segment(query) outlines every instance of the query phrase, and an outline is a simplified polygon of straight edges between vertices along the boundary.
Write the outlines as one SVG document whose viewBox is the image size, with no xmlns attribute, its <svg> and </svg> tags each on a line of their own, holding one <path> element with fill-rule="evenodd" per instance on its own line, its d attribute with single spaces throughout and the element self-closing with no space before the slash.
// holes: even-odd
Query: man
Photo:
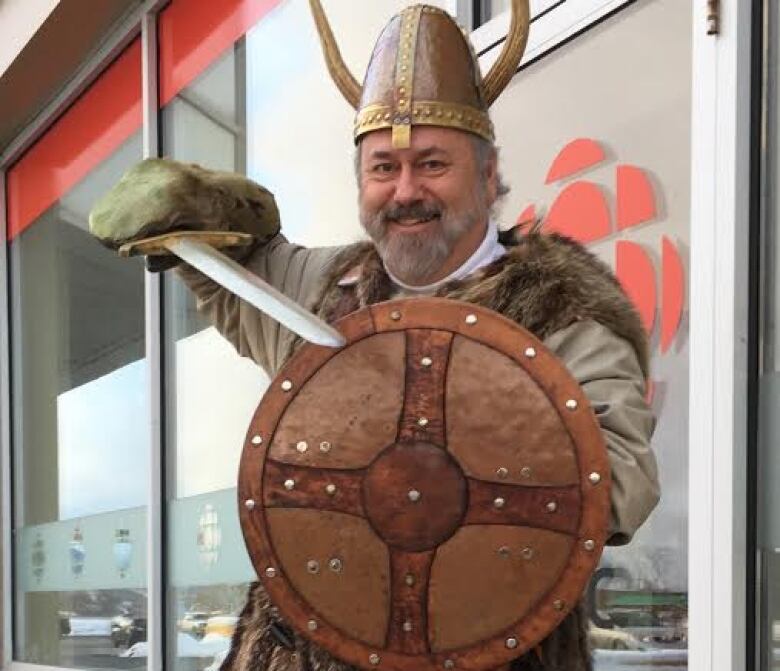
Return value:
<svg viewBox="0 0 780 671">
<path fill-rule="evenodd" d="M 340 249 L 307 249 L 288 243 L 279 232 L 279 217 L 270 193 L 242 178 L 166 161 L 147 161 L 135 169 L 98 205 L 91 218 L 92 231 L 112 247 L 178 229 L 250 232 L 255 242 L 251 249 L 231 251 L 246 267 L 330 322 L 362 307 L 400 296 L 438 296 L 472 302 L 498 311 L 533 332 L 564 362 L 591 402 L 607 443 L 612 471 L 610 543 L 625 544 L 659 500 L 656 467 L 649 443 L 654 421 L 644 401 L 648 347 L 640 320 L 607 267 L 577 244 L 561 237 L 511 232 L 500 237 L 490 211 L 506 190 L 501 181 L 488 108 L 515 72 L 527 38 L 528 1 L 513 1 L 513 24 L 498 65 L 481 80 L 475 56 L 456 25 L 443 11 L 427 6 L 411 7 L 392 19 L 378 41 L 362 90 L 344 68 L 318 2 L 311 0 L 330 70 L 342 91 L 358 109 L 355 137 L 361 223 L 372 240 Z M 244 671 L 350 668 L 288 629 L 258 583 L 251 590 L 223 670 Z M 273 375 L 295 351 L 299 338 L 192 268 L 180 267 L 178 272 L 198 297 L 198 307 L 236 348 Z M 535 669 L 577 671 L 590 669 L 584 614 L 577 609 L 540 647 L 513 663 L 515 671 Z"/>
</svg>

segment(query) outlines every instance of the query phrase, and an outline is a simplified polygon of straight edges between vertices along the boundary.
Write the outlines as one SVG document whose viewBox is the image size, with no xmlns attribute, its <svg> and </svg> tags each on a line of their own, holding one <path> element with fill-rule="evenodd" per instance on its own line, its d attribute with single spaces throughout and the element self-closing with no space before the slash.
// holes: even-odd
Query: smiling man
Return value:
<svg viewBox="0 0 780 671">
<path fill-rule="evenodd" d="M 389 274 L 399 286 L 406 286 L 416 291 L 447 278 L 470 259 L 483 241 L 488 240 L 485 252 L 476 261 L 493 260 L 503 254 L 494 229 L 487 238 L 490 209 L 498 194 L 497 155 L 488 142 L 447 128 L 423 127 L 414 131 L 409 149 L 393 149 L 390 131 L 377 131 L 365 137 L 358 150 L 358 177 L 360 185 L 360 222 L 375 243 Z"/>
<path fill-rule="evenodd" d="M 515 73 L 528 35 L 528 1 L 513 0 L 513 23 L 500 60 L 483 79 L 468 40 L 447 13 L 432 6 L 412 6 L 393 18 L 380 36 L 362 88 L 345 69 L 318 1 L 311 0 L 330 70 L 343 93 L 357 109 L 355 132 L 360 221 L 371 240 L 343 248 L 308 249 L 289 243 L 280 232 L 279 216 L 271 193 L 242 177 L 163 160 L 148 160 L 135 168 L 95 207 L 90 222 L 94 234 L 111 247 L 180 229 L 249 232 L 255 245 L 231 253 L 249 269 L 330 322 L 368 305 L 402 296 L 436 296 L 471 302 L 497 311 L 534 333 L 566 366 L 590 400 L 607 445 L 612 473 L 610 543 L 626 544 L 656 504 L 659 495 L 655 460 L 649 446 L 654 420 L 644 400 L 648 370 L 647 341 L 640 320 L 609 269 L 579 245 L 565 238 L 509 231 L 500 235 L 490 213 L 506 189 L 501 180 L 488 108 Z M 253 585 L 223 668 L 227 671 L 345 670 L 350 668 L 287 627 L 259 584 Z M 190 267 L 180 266 L 178 272 L 197 296 L 199 308 L 242 355 L 250 357 L 273 376 L 299 345 L 299 338 Z M 576 608 L 540 646 L 512 663 L 513 670 L 584 671 L 591 668 L 586 617 Z M 161 269 L 176 262 L 150 260 L 151 269 Z"/>
</svg>

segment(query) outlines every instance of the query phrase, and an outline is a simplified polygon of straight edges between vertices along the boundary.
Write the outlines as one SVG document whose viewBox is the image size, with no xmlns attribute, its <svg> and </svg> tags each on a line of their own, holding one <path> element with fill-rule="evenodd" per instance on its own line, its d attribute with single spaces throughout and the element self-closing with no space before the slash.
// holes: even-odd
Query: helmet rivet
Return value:
<svg viewBox="0 0 780 671">
<path fill-rule="evenodd" d="M 286 490 L 291 491 L 295 488 L 296 482 L 295 484 L 295 480 L 291 479 L 288 479 L 284 481 L 284 486 Z"/>
<path fill-rule="evenodd" d="M 277 573 L 276 574 L 276 569 L 272 567 L 268 567 L 267 569 L 266 567 L 265 573 L 266 577 L 271 578 L 272 578 L 276 577 Z"/>
<path fill-rule="evenodd" d="M 596 545 L 594 540 L 589 539 L 584 542 L 584 546 L 585 550 L 589 551 L 589 552 L 594 550 Z"/>
<path fill-rule="evenodd" d="M 415 576 L 411 573 L 407 573 L 405 576 L 405 584 L 410 587 L 414 586 L 415 582 Z"/>
<path fill-rule="evenodd" d="M 337 492 L 337 488 L 335 484 L 331 483 L 330 483 L 326 485 L 325 490 L 328 495 L 333 496 Z"/>
<path fill-rule="evenodd" d="M 533 347 L 528 347 L 525 351 L 525 356 L 530 359 L 534 359 L 537 355 L 537 350 Z"/>
<path fill-rule="evenodd" d="M 407 620 L 403 624 L 403 630 L 406 632 L 410 632 L 413 630 L 413 626 L 412 622 Z"/>
<path fill-rule="evenodd" d="M 598 472 L 594 472 L 589 475 L 589 479 L 592 484 L 596 485 L 600 483 L 601 481 L 601 476 Z"/>
<path fill-rule="evenodd" d="M 252 437 L 251 441 L 253 445 L 261 445 L 263 441 L 262 437 L 260 435 L 256 435 Z"/>
<path fill-rule="evenodd" d="M 573 411 L 577 409 L 578 407 L 578 403 L 575 399 L 571 399 L 566 402 L 566 406 L 569 410 Z"/>
<path fill-rule="evenodd" d="M 565 608 L 565 602 L 559 599 L 554 601 L 553 605 L 556 610 L 561 611 Z"/>
<path fill-rule="evenodd" d="M 552 513 L 556 512 L 558 508 L 558 504 L 554 501 L 550 501 L 552 502 L 547 503 L 546 508 L 548 512 Z"/>
<path fill-rule="evenodd" d="M 308 443 L 304 441 L 300 441 L 299 443 L 298 441 L 296 448 L 298 452 L 302 454 L 308 451 Z"/>
<path fill-rule="evenodd" d="M 335 557 L 330 559 L 328 565 L 331 571 L 338 573 L 342 572 L 343 567 L 343 563 L 341 559 Z"/>
<path fill-rule="evenodd" d="M 317 621 L 313 620 L 309 620 L 307 624 L 307 627 L 309 631 L 316 631 L 318 627 Z"/>
<path fill-rule="evenodd" d="M 281 387 L 283 391 L 288 392 L 293 389 L 293 383 L 289 380 L 285 380 L 281 383 Z"/>
<path fill-rule="evenodd" d="M 414 489 L 413 489 L 408 492 L 408 499 L 412 502 L 417 502 L 421 499 L 421 494 L 418 490 Z"/>
<path fill-rule="evenodd" d="M 497 469 L 496 473 L 497 477 L 502 478 L 500 479 L 505 479 L 508 477 L 509 473 L 508 469 L 505 467 L 501 467 Z"/>
<path fill-rule="evenodd" d="M 424 417 L 422 417 L 418 419 L 418 425 L 421 427 L 425 427 L 429 424 L 429 420 Z"/>
<path fill-rule="evenodd" d="M 397 310 L 391 312 L 390 317 L 393 321 L 400 321 L 402 317 L 401 312 Z"/>
<path fill-rule="evenodd" d="M 522 555 L 524 559 L 529 560 L 533 558 L 534 550 L 530 547 L 526 547 L 521 551 L 521 555 Z"/>
<path fill-rule="evenodd" d="M 465 320 L 468 325 L 472 325 L 476 324 L 478 320 L 477 316 L 473 314 L 468 314 Z"/>
<path fill-rule="evenodd" d="M 495 508 L 500 509 L 504 507 L 506 503 L 505 499 L 501 497 L 497 497 L 494 501 L 493 503 Z"/>
<path fill-rule="evenodd" d="M 522 477 L 528 479 L 531 477 L 532 473 L 532 469 L 529 467 L 523 467 L 520 472 Z"/>
<path fill-rule="evenodd" d="M 315 560 L 309 560 L 307 563 L 307 571 L 311 574 L 315 574 L 319 573 L 320 568 L 319 563 Z"/>
<path fill-rule="evenodd" d="M 422 357 L 421 364 L 425 367 L 430 367 L 434 364 L 432 358 L 428 357 L 424 357 L 423 359 Z"/>
<path fill-rule="evenodd" d="M 511 637 L 507 639 L 505 644 L 508 649 L 515 649 L 518 645 L 518 640 L 515 638 Z"/>
<path fill-rule="evenodd" d="M 381 660 L 380 656 L 376 653 L 372 653 L 369 657 L 369 660 L 370 664 L 375 666 L 379 664 Z"/>
<path fill-rule="evenodd" d="M 444 661 L 443 665 L 445 669 L 452 669 L 456 666 L 455 665 L 454 661 L 452 659 L 448 659 Z"/>
<path fill-rule="evenodd" d="M 498 555 L 505 558 L 510 556 L 510 548 L 507 546 L 503 546 L 498 549 Z"/>
<path fill-rule="evenodd" d="M 324 441 L 320 443 L 320 451 L 323 453 L 328 453 L 331 449 L 331 443 L 327 441 Z"/>
<path fill-rule="evenodd" d="M 256 506 L 256 502 L 252 499 L 247 499 L 244 504 L 247 509 L 249 510 L 253 510 Z"/>
</svg>

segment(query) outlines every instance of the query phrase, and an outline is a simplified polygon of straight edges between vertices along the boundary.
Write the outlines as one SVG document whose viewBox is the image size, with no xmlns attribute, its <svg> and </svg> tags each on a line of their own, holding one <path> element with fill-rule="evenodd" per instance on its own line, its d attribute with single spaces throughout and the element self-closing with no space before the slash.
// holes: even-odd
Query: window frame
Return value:
<svg viewBox="0 0 780 671">
<path fill-rule="evenodd" d="M 706 3 L 694 4 L 691 170 L 691 267 L 690 374 L 689 461 L 698 466 L 689 470 L 689 538 L 690 668 L 717 671 L 740 671 L 747 668 L 748 647 L 755 632 L 747 632 L 748 584 L 748 563 L 756 560 L 747 551 L 748 376 L 750 253 L 745 227 L 751 216 L 751 54 L 752 26 L 753 3 L 722 3 L 719 33 L 709 35 Z"/>
<path fill-rule="evenodd" d="M 160 671 L 164 668 L 166 635 L 164 615 L 165 609 L 164 556 L 165 532 L 164 519 L 165 511 L 164 418 L 163 414 L 164 392 L 162 279 L 160 274 L 145 271 L 145 338 L 149 377 L 147 394 L 149 399 L 150 441 L 147 517 L 147 671 Z M 159 80 L 158 15 L 167 1 L 157 0 L 140 15 L 142 49 L 142 144 L 143 158 L 157 158 L 160 154 L 159 123 Z"/>
<path fill-rule="evenodd" d="M 530 32 L 528 45 L 520 67 L 530 64 L 615 13 L 637 0 L 530 0 L 532 30 Z M 507 35 L 511 18 L 511 9 L 505 11 L 473 30 L 471 34 L 472 42 L 480 58 L 480 64 L 483 72 L 487 72 L 497 59 Z"/>
<path fill-rule="evenodd" d="M 7 264 L 8 254 L 7 241 L 5 171 L 0 168 L 0 233 L 3 243 L 0 247 L 0 669 L 11 666 L 13 645 L 13 583 L 12 560 L 13 555 L 11 538 L 12 520 L 11 513 L 12 487 L 10 443 L 10 345 L 9 300 Z"/>
</svg>

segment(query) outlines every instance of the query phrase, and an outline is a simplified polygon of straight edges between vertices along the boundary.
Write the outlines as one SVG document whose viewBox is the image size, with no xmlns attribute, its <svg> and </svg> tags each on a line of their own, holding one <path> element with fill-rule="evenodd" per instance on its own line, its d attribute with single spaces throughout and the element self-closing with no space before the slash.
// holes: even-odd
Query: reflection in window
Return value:
<svg viewBox="0 0 780 671">
<path fill-rule="evenodd" d="M 167 480 L 172 497 L 169 501 L 169 574 L 171 578 L 167 599 L 169 664 L 181 671 L 218 667 L 225 655 L 254 572 L 247 557 L 235 509 L 235 486 L 241 447 L 248 424 L 267 383 L 266 375 L 251 361 L 241 357 L 196 311 L 194 298 L 173 273 L 165 274 L 165 324 L 167 428 L 169 452 Z M 246 172 L 245 105 L 243 97 L 245 75 L 245 44 L 241 39 L 163 109 L 162 119 L 165 156 L 221 170 Z"/>
<path fill-rule="evenodd" d="M 145 564 L 149 431 L 144 314 L 144 275 L 142 261 L 121 259 L 95 241 L 88 231 L 88 213 L 94 203 L 142 153 L 139 131 L 9 243 L 10 286 L 12 301 L 12 400 L 15 497 L 15 564 L 16 568 L 15 659 L 32 663 L 81 668 L 115 668 L 121 655 L 146 644 L 146 589 Z M 128 657 L 125 668 L 144 667 L 145 660 Z"/>
</svg>

